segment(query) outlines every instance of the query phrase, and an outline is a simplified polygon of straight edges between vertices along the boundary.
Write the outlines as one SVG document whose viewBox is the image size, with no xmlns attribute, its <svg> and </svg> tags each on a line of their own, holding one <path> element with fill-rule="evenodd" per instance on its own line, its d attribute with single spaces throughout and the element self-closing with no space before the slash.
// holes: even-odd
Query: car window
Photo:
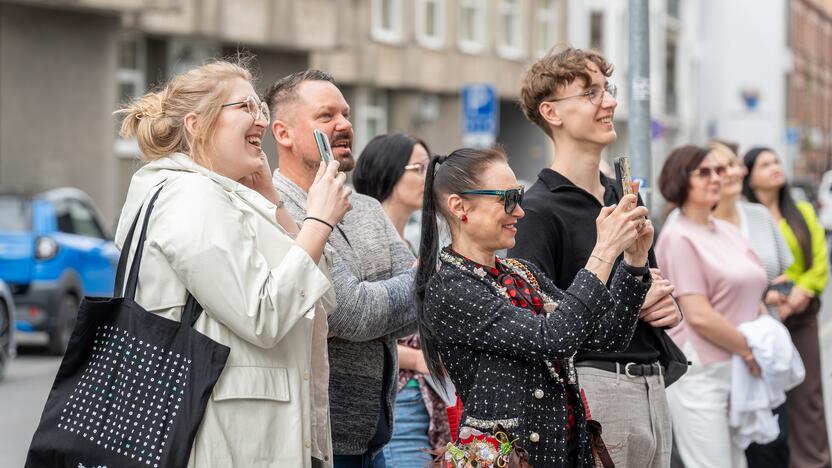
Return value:
<svg viewBox="0 0 832 468">
<path fill-rule="evenodd" d="M 96 219 L 94 212 L 87 206 L 76 200 L 69 201 L 69 214 L 75 234 L 83 236 L 98 238 L 102 239 L 105 237 Z"/>
<path fill-rule="evenodd" d="M 56 219 L 59 231 L 64 233 L 75 234 L 75 231 L 70 213 L 70 206 L 69 201 L 65 200 L 55 201 L 54 208 L 55 206 Z"/>
<path fill-rule="evenodd" d="M 26 232 L 32 230 L 31 207 L 31 203 L 28 199 L 16 196 L 0 196 L 0 232 Z"/>
</svg>

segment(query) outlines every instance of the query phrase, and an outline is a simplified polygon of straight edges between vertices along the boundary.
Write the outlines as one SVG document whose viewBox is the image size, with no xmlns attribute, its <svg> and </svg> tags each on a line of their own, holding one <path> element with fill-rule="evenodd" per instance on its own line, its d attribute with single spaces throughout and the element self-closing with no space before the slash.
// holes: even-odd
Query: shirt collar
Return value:
<svg viewBox="0 0 832 468">
<path fill-rule="evenodd" d="M 562 190 L 582 190 L 570 180 L 562 174 L 549 168 L 543 168 L 537 178 L 552 192 L 556 192 Z M 602 185 L 604 185 L 606 191 L 612 190 L 618 200 L 621 198 L 620 190 L 615 180 L 606 176 L 599 170 L 599 179 Z"/>
</svg>

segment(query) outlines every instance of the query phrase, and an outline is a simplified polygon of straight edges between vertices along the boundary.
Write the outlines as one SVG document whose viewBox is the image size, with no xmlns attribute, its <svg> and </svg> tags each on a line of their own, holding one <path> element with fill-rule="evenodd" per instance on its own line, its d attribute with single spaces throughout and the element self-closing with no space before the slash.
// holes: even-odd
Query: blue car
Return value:
<svg viewBox="0 0 832 468">
<path fill-rule="evenodd" d="M 82 191 L 71 188 L 59 188 L 33 196 L 13 194 L 0 194 L 0 278 L 7 283 L 14 297 L 16 329 L 20 332 L 47 332 L 49 352 L 61 355 L 65 350 L 73 329 L 80 300 L 85 296 L 108 296 L 112 294 L 115 274 L 119 253 L 103 224 L 100 216 L 91 199 Z"/>
</svg>

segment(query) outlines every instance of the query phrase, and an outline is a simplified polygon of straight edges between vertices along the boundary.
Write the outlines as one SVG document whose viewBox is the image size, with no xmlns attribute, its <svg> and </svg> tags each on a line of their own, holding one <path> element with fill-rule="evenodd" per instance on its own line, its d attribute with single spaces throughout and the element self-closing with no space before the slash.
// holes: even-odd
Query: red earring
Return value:
<svg viewBox="0 0 832 468">
<path fill-rule="evenodd" d="M 468 219 L 467 215 L 463 214 L 463 217 L 462 215 L 461 220 L 463 223 L 468 221 Z"/>
</svg>

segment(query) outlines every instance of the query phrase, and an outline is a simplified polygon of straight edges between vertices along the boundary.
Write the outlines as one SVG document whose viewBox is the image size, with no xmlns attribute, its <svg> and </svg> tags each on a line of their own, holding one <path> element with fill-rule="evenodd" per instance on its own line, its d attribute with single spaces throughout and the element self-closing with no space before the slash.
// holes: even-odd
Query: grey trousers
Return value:
<svg viewBox="0 0 832 468">
<path fill-rule="evenodd" d="M 577 367 L 580 386 L 585 392 L 591 417 L 602 425 L 602 437 L 616 468 L 669 468 L 672 444 L 671 420 L 662 376 L 629 377 L 625 375 L 622 368 L 620 373 L 606 371 L 588 367 Z"/>
</svg>

